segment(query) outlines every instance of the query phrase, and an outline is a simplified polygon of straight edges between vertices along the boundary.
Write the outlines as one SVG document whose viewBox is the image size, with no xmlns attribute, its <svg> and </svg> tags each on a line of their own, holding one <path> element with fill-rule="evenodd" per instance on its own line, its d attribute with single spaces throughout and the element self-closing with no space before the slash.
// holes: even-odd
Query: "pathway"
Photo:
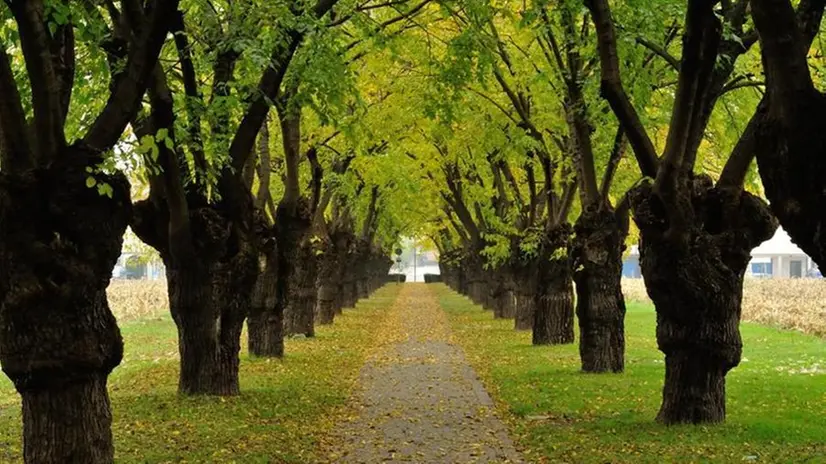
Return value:
<svg viewBox="0 0 826 464">
<path fill-rule="evenodd" d="M 344 445 L 331 456 L 334 462 L 367 464 L 393 462 L 437 463 L 518 463 L 522 462 L 506 432 L 505 426 L 493 413 L 493 403 L 459 348 L 450 342 L 450 332 L 445 315 L 427 286 L 423 284 L 404 284 L 387 323 L 377 331 L 382 346 L 363 368 L 354 400 L 359 407 L 354 419 L 338 428 Z"/>
</svg>

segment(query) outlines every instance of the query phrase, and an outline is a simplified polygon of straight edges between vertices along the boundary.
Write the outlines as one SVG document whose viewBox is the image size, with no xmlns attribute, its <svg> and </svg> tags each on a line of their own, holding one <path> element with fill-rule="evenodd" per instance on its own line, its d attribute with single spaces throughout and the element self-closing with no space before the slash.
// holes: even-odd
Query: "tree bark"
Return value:
<svg viewBox="0 0 826 464">
<path fill-rule="evenodd" d="M 183 261 L 174 257 L 169 246 L 177 239 L 166 236 L 169 227 L 168 212 L 155 206 L 150 199 L 136 203 L 131 227 L 139 237 L 159 251 L 166 267 L 170 310 L 177 327 L 181 368 L 179 380 L 179 393 L 187 395 L 234 395 L 238 393 L 238 370 L 241 334 L 243 322 L 249 313 L 258 273 L 257 262 L 258 253 L 246 231 L 235 220 L 228 218 L 222 206 L 205 204 L 188 209 L 193 245 L 199 260 Z"/>
<path fill-rule="evenodd" d="M 189 266 L 182 268 L 167 264 L 170 302 L 173 318 L 178 328 L 179 348 L 181 363 L 179 392 L 186 395 L 235 395 L 240 393 L 238 379 L 240 340 L 244 320 L 249 311 L 256 274 L 253 260 L 247 255 L 205 268 L 200 266 Z"/>
<path fill-rule="evenodd" d="M 772 236 L 777 225 L 765 202 L 754 196 L 736 189 L 722 189 L 715 187 L 707 176 L 698 176 L 690 180 L 689 188 L 681 188 L 677 191 L 691 196 L 684 200 L 694 205 L 695 217 L 685 235 L 668 233 L 667 213 L 649 181 L 631 190 L 629 197 L 635 220 L 641 230 L 640 259 L 643 276 L 657 313 L 657 339 L 659 349 L 665 354 L 666 374 L 662 404 L 657 420 L 665 424 L 722 422 L 725 417 L 725 374 L 740 363 L 742 344 L 739 331 L 743 276 L 753 248 Z"/>
<path fill-rule="evenodd" d="M 318 288 L 316 316 L 317 323 L 321 325 L 327 325 L 332 324 L 337 313 L 336 304 L 336 295 L 338 284 L 332 279 L 320 282 Z"/>
<path fill-rule="evenodd" d="M 272 305 L 267 305 L 260 314 L 248 321 L 250 336 L 256 339 L 250 347 L 255 349 L 253 355 L 269 357 L 282 357 L 284 353 L 283 340 L 286 330 L 285 320 L 287 308 L 292 300 L 297 280 L 297 269 L 299 265 L 301 244 L 311 227 L 311 219 L 308 202 L 304 198 L 300 198 L 297 206 L 291 207 L 281 202 L 277 208 L 274 230 L 275 238 L 275 277 L 274 300 Z"/>
<path fill-rule="evenodd" d="M 574 331 L 573 322 L 574 316 L 572 270 L 570 256 L 570 242 L 571 228 L 566 224 L 555 227 L 549 232 L 542 246 L 546 251 L 542 253 L 548 257 L 539 261 L 539 291 L 534 312 L 533 332 L 532 341 L 534 345 L 552 345 L 574 343 Z"/>
<path fill-rule="evenodd" d="M 28 463 L 112 463 L 114 451 L 112 440 L 110 403 L 106 387 L 106 375 L 88 374 L 86 379 L 79 379 L 57 389 L 53 388 L 35 389 L 21 393 L 22 398 L 24 449 L 24 461 Z"/>
<path fill-rule="evenodd" d="M 515 294 L 514 289 L 515 285 L 509 268 L 502 267 L 493 273 L 490 288 L 490 300 L 493 308 L 494 318 L 501 319 L 510 319 L 515 317 L 516 307 Z"/>
<path fill-rule="evenodd" d="M 259 272 L 253 293 L 250 313 L 248 317 L 248 336 L 249 352 L 255 356 L 276 357 L 283 357 L 284 353 L 283 332 L 283 309 L 277 305 L 278 277 L 277 248 L 276 244 L 263 252 L 260 258 Z"/>
<path fill-rule="evenodd" d="M 96 166 L 101 160 L 78 145 L 61 149 L 57 159 L 47 167 L 19 172 L 4 170 L 0 175 L 0 364 L 23 398 L 23 452 L 26 463 L 112 463 L 113 459 L 110 406 L 106 388 L 108 374 L 121 362 L 123 345 L 119 329 L 107 303 L 106 292 L 113 268 L 120 254 L 130 206 L 129 184 L 123 175 L 97 175 L 96 179 L 112 187 L 112 198 L 86 186 L 87 168 Z"/>
<path fill-rule="evenodd" d="M 532 258 L 518 259 L 514 265 L 515 295 L 516 304 L 514 329 L 518 331 L 523 331 L 532 330 L 536 305 L 536 299 L 539 289 L 539 285 L 537 264 L 537 260 Z"/>
<path fill-rule="evenodd" d="M 465 250 L 461 263 L 465 278 L 464 282 L 466 289 L 466 295 L 473 303 L 481 306 L 485 305 L 487 298 L 488 290 L 485 277 L 485 274 L 480 257 L 473 249 Z"/>
<path fill-rule="evenodd" d="M 340 284 L 340 277 L 343 270 L 342 262 L 346 257 L 346 251 L 348 247 L 347 236 L 337 231 L 334 231 L 327 236 L 323 251 L 317 258 L 317 292 L 315 316 L 315 321 L 319 324 L 325 325 L 332 324 L 336 315 L 341 309 L 337 307 L 339 303 L 338 292 Z"/>
<path fill-rule="evenodd" d="M 317 295 L 316 280 L 316 259 L 313 247 L 306 236 L 299 248 L 297 258 L 291 278 L 289 293 L 289 300 L 284 310 L 284 332 L 286 336 L 302 334 L 308 337 L 314 337 L 314 315 Z"/>
<path fill-rule="evenodd" d="M 625 340 L 624 335 L 624 321 L 626 310 L 621 287 L 622 257 L 626 232 L 619 222 L 615 212 L 609 208 L 596 211 L 583 211 L 575 225 L 575 237 L 573 250 L 576 288 L 576 310 L 580 331 L 579 349 L 583 372 L 622 372 L 624 368 Z"/>
</svg>

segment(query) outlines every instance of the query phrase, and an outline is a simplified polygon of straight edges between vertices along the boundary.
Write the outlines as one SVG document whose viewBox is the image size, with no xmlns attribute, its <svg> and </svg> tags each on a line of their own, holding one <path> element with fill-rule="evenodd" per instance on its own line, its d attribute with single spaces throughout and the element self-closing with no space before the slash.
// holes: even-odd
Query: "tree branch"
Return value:
<svg viewBox="0 0 826 464">
<path fill-rule="evenodd" d="M 259 187 L 256 198 L 256 206 L 263 211 L 266 207 L 267 200 L 271 197 L 270 190 L 271 159 L 269 145 L 270 144 L 268 119 L 262 126 L 260 130 L 258 142 L 258 150 L 259 160 L 258 169 Z"/>
<path fill-rule="evenodd" d="M 258 85 L 258 91 L 251 99 L 247 110 L 233 137 L 229 150 L 232 168 L 239 173 L 246 158 L 250 152 L 256 136 L 269 110 L 270 102 L 275 100 L 288 67 L 299 45 L 304 40 L 304 32 L 294 29 L 290 29 L 283 35 L 285 41 L 279 43 L 274 49 L 270 59 L 271 66 L 263 73 Z M 338 0 L 319 0 L 311 12 L 317 18 L 321 18 L 331 10 Z"/>
<path fill-rule="evenodd" d="M 724 95 L 732 91 L 744 88 L 765 88 L 765 81 L 741 81 L 739 82 L 731 82 L 725 85 L 721 91 L 720 96 Z"/>
<path fill-rule="evenodd" d="M 692 209 L 686 198 L 678 193 L 680 178 L 692 169 L 701 137 L 705 126 L 704 115 L 709 113 L 707 106 L 713 101 L 707 97 L 716 60 L 721 36 L 722 26 L 716 16 L 711 3 L 702 1 L 691 1 L 688 6 L 682 54 L 682 69 L 679 75 L 677 90 L 662 163 L 655 181 L 655 189 L 667 209 L 669 220 L 669 229 L 674 237 L 683 238 L 688 226 Z"/>
<path fill-rule="evenodd" d="M 141 35 L 138 45 L 130 48 L 126 69 L 103 109 L 83 139 L 86 145 L 96 150 L 104 151 L 114 147 L 127 124 L 134 118 L 163 44 L 168 31 L 168 22 L 177 9 L 179 0 L 153 0 L 149 26 Z"/>
<path fill-rule="evenodd" d="M 59 85 L 60 119 L 61 128 L 65 125 L 65 120 L 68 114 L 74 82 L 75 74 L 75 41 L 73 24 L 69 22 L 57 27 L 50 48 L 55 71 Z"/>
<path fill-rule="evenodd" d="M 288 88 L 279 97 L 277 106 L 282 135 L 282 139 L 286 169 L 285 190 L 282 200 L 282 204 L 293 206 L 297 204 L 300 195 L 299 174 L 299 166 L 301 154 L 300 149 L 301 138 L 300 134 L 301 108 L 291 104 L 290 100 L 293 94 L 294 88 Z"/>
<path fill-rule="evenodd" d="M 45 27 L 46 21 L 43 0 L 28 0 L 11 2 L 9 6 L 15 18 L 31 87 L 34 116 L 34 124 L 37 135 L 34 141 L 36 148 L 33 154 L 40 162 L 45 162 L 54 158 L 66 143 L 65 138 L 61 105 L 61 87 L 50 52 L 52 40 Z"/>
<path fill-rule="evenodd" d="M 453 209 L 468 233 L 471 241 L 475 245 L 481 244 L 481 233 L 464 201 L 463 196 L 461 182 L 458 171 L 458 167 L 454 164 L 443 165 L 447 186 L 451 193 L 451 196 L 445 196 L 445 200 Z"/>
<path fill-rule="evenodd" d="M 761 119 L 765 117 L 768 104 L 768 100 L 763 98 L 754 114 L 747 125 L 737 142 L 724 166 L 720 177 L 717 183 L 718 186 L 724 187 L 741 189 L 744 185 L 745 177 L 752 162 L 756 154 L 755 147 L 757 131 L 761 123 Z"/>
<path fill-rule="evenodd" d="M 305 152 L 305 154 L 311 166 L 311 177 L 312 179 L 310 184 L 312 195 L 311 204 L 311 208 L 314 213 L 317 211 L 321 202 L 321 194 L 324 172 L 323 168 L 318 159 L 317 149 L 313 146 Z"/>
<path fill-rule="evenodd" d="M 752 16 L 760 36 L 762 59 L 768 90 L 772 97 L 772 107 L 793 122 L 799 103 L 807 104 L 814 91 L 814 87 L 808 67 L 807 57 L 808 45 L 791 4 L 788 0 L 752 0 L 751 4 Z M 824 1 L 812 1 L 802 5 L 822 13 Z M 806 13 L 801 12 L 801 19 L 812 21 L 812 16 L 818 16 L 808 9 Z"/>
<path fill-rule="evenodd" d="M 0 47 L 0 96 L 0 140 L 1 170 L 8 172 L 18 172 L 33 167 L 32 150 L 30 144 L 25 116 L 20 97 L 8 56 L 4 47 Z"/>
<path fill-rule="evenodd" d="M 203 140 L 201 132 L 201 122 L 199 102 L 203 103 L 203 96 L 199 89 L 187 34 L 185 29 L 183 11 L 177 10 L 173 18 L 171 28 L 179 58 L 186 98 L 185 105 L 188 115 L 188 133 L 190 141 L 189 147 L 192 154 L 195 166 L 200 176 L 205 176 L 208 171 L 208 166 L 203 146 Z"/>
<path fill-rule="evenodd" d="M 623 86 L 620 73 L 618 56 L 616 48 L 616 33 L 607 0 L 586 0 L 586 4 L 591 12 L 597 32 L 598 44 L 601 66 L 601 92 L 608 102 L 627 134 L 629 142 L 634 150 L 637 161 L 644 176 L 655 177 L 657 173 L 659 161 L 653 144 L 627 94 Z"/>
<path fill-rule="evenodd" d="M 601 186 L 601 193 L 602 201 L 607 204 L 610 191 L 619 163 L 623 156 L 627 145 L 627 139 L 621 125 L 617 130 L 607 166 L 606 167 Z"/>
<path fill-rule="evenodd" d="M 679 60 L 668 52 L 665 48 L 659 46 L 641 37 L 637 37 L 636 42 L 644 47 L 649 50 L 657 56 L 659 56 L 665 60 L 673 69 L 679 72 L 681 68 L 681 65 Z"/>
</svg>

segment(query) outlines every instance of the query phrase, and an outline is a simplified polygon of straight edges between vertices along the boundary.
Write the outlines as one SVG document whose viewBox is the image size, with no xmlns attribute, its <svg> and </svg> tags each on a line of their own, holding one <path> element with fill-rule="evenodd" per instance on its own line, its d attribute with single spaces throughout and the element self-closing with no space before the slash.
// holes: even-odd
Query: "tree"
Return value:
<svg viewBox="0 0 826 464">
<path fill-rule="evenodd" d="M 506 185 L 516 185 L 507 156 L 493 156 L 491 183 L 495 186 L 496 202 L 488 211 L 500 213 L 486 216 L 484 208 L 473 205 L 479 224 L 477 228 L 483 239 L 474 249 L 468 248 L 462 267 L 462 277 L 473 300 L 489 306 L 496 302 L 507 305 L 511 291 L 516 294 L 516 329 L 533 329 L 534 344 L 572 343 L 573 339 L 573 299 L 572 274 L 569 260 L 570 232 L 568 214 L 575 196 L 576 184 L 558 151 L 561 138 L 554 118 L 557 103 L 550 92 L 546 94 L 536 91 L 536 76 L 532 75 L 531 54 L 525 48 L 536 42 L 516 28 L 509 6 L 498 9 L 484 2 L 468 2 L 449 6 L 450 14 L 460 32 L 451 40 L 443 73 L 446 84 L 475 95 L 497 110 L 497 132 L 507 134 L 508 142 L 516 144 L 528 187 L 524 194 L 518 185 L 510 194 L 518 204 L 512 212 Z M 465 213 L 453 207 L 471 242 L 476 240 L 476 233 L 470 226 Z M 490 256 L 497 255 L 498 259 L 486 264 L 479 257 L 483 250 Z M 447 185 L 455 198 L 457 179 Z M 492 222 L 504 225 L 500 230 L 490 228 Z M 491 295 L 476 289 L 495 288 Z M 477 77 L 480 88 L 467 81 Z M 502 145 L 488 148 L 488 153 L 501 149 Z M 488 284 L 502 281 L 509 283 L 503 286 Z M 492 94 L 488 81 L 498 90 Z M 525 66 L 531 73 L 524 73 Z"/>
<path fill-rule="evenodd" d="M 823 152 L 822 115 L 826 107 L 823 95 L 815 86 L 807 58 L 808 52 L 820 30 L 825 2 L 817 0 L 803 0 L 799 2 L 796 14 L 790 2 L 782 0 L 770 1 L 751 1 L 752 16 L 759 33 L 767 90 L 758 112 L 749 123 L 751 138 L 744 141 L 746 156 L 756 155 L 760 173 L 772 210 L 791 237 L 822 269 L 826 267 L 826 243 L 820 231 L 824 220 L 822 205 L 825 166 L 819 155 Z"/>
<path fill-rule="evenodd" d="M 624 328 L 625 304 L 620 285 L 623 252 L 628 231 L 628 203 L 625 195 L 615 210 L 611 197 L 612 188 L 617 187 L 621 194 L 628 186 L 615 182 L 627 144 L 624 130 L 605 117 L 604 104 L 597 96 L 598 80 L 597 57 L 589 50 L 593 45 L 593 32 L 589 16 L 581 14 L 582 6 L 577 2 L 563 2 L 551 11 L 540 2 L 534 5 L 536 39 L 542 46 L 543 61 L 550 70 L 553 86 L 560 89 L 561 105 L 566 117 L 566 143 L 563 147 L 567 157 L 575 167 L 579 191 L 579 214 L 575 222 L 572 254 L 577 297 L 577 313 L 580 330 L 580 356 L 584 372 L 621 372 L 624 368 Z M 624 59 L 635 64 L 631 81 L 652 79 L 644 74 L 654 61 L 655 53 L 649 53 L 637 59 L 632 50 L 626 52 Z M 676 27 L 669 27 L 662 47 L 666 50 L 676 34 Z M 651 97 L 644 92 L 634 94 L 637 105 L 644 105 Z"/>
<path fill-rule="evenodd" d="M 238 393 L 238 372 L 241 329 L 253 302 L 253 294 L 259 278 L 258 264 L 263 235 L 270 233 L 262 224 L 250 191 L 249 158 L 272 103 L 281 95 L 281 85 L 298 49 L 308 36 L 326 27 L 324 20 L 336 2 L 322 1 L 311 5 L 287 4 L 288 17 L 278 16 L 285 10 L 252 2 L 234 2 L 221 9 L 208 9 L 186 21 L 184 13 L 177 14 L 175 47 L 182 66 L 183 94 L 179 96 L 160 72 L 150 93 L 153 113 L 143 121 L 144 135 L 163 142 L 148 153 L 158 159 L 147 164 L 160 166 L 153 174 L 155 187 L 147 200 L 138 203 L 133 227 L 142 238 L 160 251 L 167 266 L 171 309 L 178 328 L 181 357 L 180 392 L 188 394 L 210 394 L 229 395 Z M 270 313 L 284 309 L 277 302 L 280 289 L 275 288 L 276 297 L 259 300 L 255 311 L 266 313 L 257 320 L 272 321 L 280 333 L 281 317 Z M 279 356 L 280 334 L 267 334 L 268 343 L 262 349 Z M 199 86 L 198 72 L 212 73 L 212 85 L 207 96 Z M 286 240 L 280 245 L 263 244 L 277 255 L 290 249 Z M 258 83 L 236 77 L 236 69 L 250 72 L 242 77 L 259 76 Z M 187 118 L 185 125 L 176 119 L 175 104 Z M 190 42 L 194 31 L 204 34 L 199 42 Z M 270 250 L 270 260 L 281 266 L 289 261 L 274 258 Z M 288 228 L 287 217 L 277 221 L 277 227 Z M 202 124 L 209 122 L 209 136 L 204 138 Z M 192 13 L 202 12 L 200 4 L 193 4 Z M 288 201 L 295 206 L 292 190 L 288 189 Z M 253 328 L 253 336 L 263 332 Z M 295 168 L 290 157 L 288 167 Z"/>
<path fill-rule="evenodd" d="M 726 90 L 737 57 L 745 53 L 754 40 L 745 26 L 747 1 L 725 2 L 716 11 L 714 1 L 688 0 L 681 57 L 678 63 L 678 82 L 671 113 L 671 120 L 662 157 L 658 157 L 653 143 L 623 85 L 617 52 L 617 37 L 608 1 L 588 0 L 587 5 L 597 30 L 602 79 L 601 90 L 627 135 L 645 180 L 630 192 L 629 199 L 635 221 L 641 232 L 641 265 L 647 288 L 657 310 L 657 338 L 659 347 L 665 354 L 666 373 L 662 405 L 657 419 L 665 424 L 719 422 L 725 419 L 725 374 L 739 363 L 742 349 L 739 327 L 743 275 L 753 247 L 772 236 L 777 225 L 764 201 L 742 189 L 748 163 L 742 163 L 736 149 L 727 162 L 728 171 L 736 174 L 714 183 L 709 176 L 693 173 L 702 138 L 715 104 Z"/>
<path fill-rule="evenodd" d="M 98 25 L 95 5 L 47 4 L 40 0 L 6 1 L 0 15 L 11 14 L 16 28 L 12 42 L 0 49 L 0 149 L 2 164 L 0 175 L 0 314 L 0 359 L 4 371 L 13 381 L 23 400 L 24 457 L 27 463 L 113 462 L 110 407 L 106 386 L 108 374 L 122 359 L 122 340 L 114 318 L 109 309 L 105 291 L 120 252 L 130 210 L 129 185 L 124 175 L 111 167 L 110 153 L 136 111 L 168 31 L 168 19 L 177 7 L 177 1 L 149 1 L 146 28 L 123 43 L 124 61 L 111 68 L 110 95 L 91 121 L 81 119 L 89 108 L 75 108 L 73 96 L 86 96 L 75 89 L 75 75 L 100 70 L 100 36 L 80 28 Z M 29 86 L 16 82 L 14 69 L 22 55 Z M 66 127 L 80 135 L 70 145 L 66 139 Z"/>
<path fill-rule="evenodd" d="M 274 305 L 252 320 L 252 345 L 254 354 L 280 356 L 283 352 L 277 341 L 271 350 L 253 340 L 259 336 L 271 340 L 279 339 L 274 334 L 283 327 L 286 335 L 299 334 L 313 337 L 319 292 L 323 290 L 325 305 L 324 310 L 325 322 L 330 322 L 329 294 L 338 273 L 335 263 L 325 263 L 325 258 L 351 253 L 343 249 L 324 255 L 322 248 L 329 244 L 324 226 L 324 219 L 333 191 L 322 193 L 324 170 L 318 158 L 322 148 L 336 138 L 347 124 L 326 124 L 335 127 L 333 135 L 310 145 L 302 152 L 304 107 L 312 108 L 323 121 L 333 121 L 338 117 L 345 119 L 352 115 L 340 114 L 341 106 L 351 113 L 359 102 L 345 99 L 352 88 L 347 68 L 370 54 L 373 35 L 417 14 L 428 1 L 412 6 L 403 3 L 375 4 L 368 2 L 353 4 L 336 4 L 335 18 L 330 18 L 321 29 L 306 39 L 304 49 L 298 49 L 283 90 L 279 87 L 276 98 L 284 155 L 284 194 L 276 208 L 274 234 L 277 245 L 277 287 Z M 300 166 L 304 159 L 310 163 L 311 181 L 307 194 L 301 189 Z M 371 22 L 381 20 L 377 26 L 370 26 L 367 30 L 343 31 L 339 29 L 365 18 Z M 359 293 L 345 284 L 346 304 L 355 304 Z M 345 235 L 338 237 L 339 245 L 346 248 L 350 246 Z M 341 169 L 346 170 L 349 161 L 339 159 Z M 319 281 L 319 266 L 325 266 L 323 280 Z M 389 19 L 383 19 L 388 9 L 394 10 Z M 396 15 L 395 9 L 411 8 Z M 365 296 L 366 285 L 359 296 Z M 283 322 L 277 314 L 283 312 Z"/>
</svg>

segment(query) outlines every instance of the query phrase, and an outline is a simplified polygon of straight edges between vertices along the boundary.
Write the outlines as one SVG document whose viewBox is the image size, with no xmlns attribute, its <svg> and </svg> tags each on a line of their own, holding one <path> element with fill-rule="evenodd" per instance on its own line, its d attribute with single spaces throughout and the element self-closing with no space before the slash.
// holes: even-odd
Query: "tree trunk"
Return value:
<svg viewBox="0 0 826 464">
<path fill-rule="evenodd" d="M 500 287 L 500 291 L 495 296 L 494 318 L 501 319 L 511 319 L 515 317 L 516 311 L 516 300 L 514 290 L 509 286 L 505 285 Z"/>
<path fill-rule="evenodd" d="M 532 330 L 536 305 L 536 297 L 538 286 L 538 282 L 536 276 L 532 277 L 525 276 L 525 280 L 517 279 L 515 294 L 516 305 L 515 312 L 515 321 L 514 328 L 518 331 L 523 331 Z"/>
<path fill-rule="evenodd" d="M 489 300 L 491 303 L 494 314 L 494 318 L 501 319 L 509 319 L 515 317 L 516 306 L 514 294 L 514 283 L 509 268 L 502 266 L 491 274 L 491 284 L 489 287 Z"/>
<path fill-rule="evenodd" d="M 318 287 L 316 319 L 317 324 L 328 325 L 333 323 L 337 311 L 336 308 L 336 293 L 338 286 L 336 283 L 331 280 L 320 283 Z"/>
<path fill-rule="evenodd" d="M 488 289 L 485 280 L 485 271 L 480 260 L 472 250 L 466 252 L 465 257 L 462 261 L 462 265 L 465 275 L 466 296 L 471 299 L 473 303 L 481 306 L 485 305 L 487 299 Z"/>
<path fill-rule="evenodd" d="M 110 404 L 106 387 L 106 375 L 91 375 L 84 379 L 73 382 L 58 388 L 35 389 L 21 393 L 23 415 L 24 457 L 25 463 L 112 463 L 114 450 L 112 441 Z"/>
<path fill-rule="evenodd" d="M 336 313 L 336 295 L 338 287 L 337 279 L 340 267 L 338 258 L 339 254 L 335 242 L 335 237 L 330 242 L 326 243 L 326 248 L 322 254 L 317 257 L 317 275 L 316 279 L 317 293 L 315 313 L 315 321 L 319 324 L 328 325 L 333 323 Z"/>
<path fill-rule="evenodd" d="M 345 277 L 340 285 L 341 305 L 342 308 L 354 308 L 357 300 L 356 285 L 351 272 L 345 270 Z"/>
<path fill-rule="evenodd" d="M 358 280 L 357 282 L 358 300 L 369 298 L 370 294 L 369 286 L 369 278 L 366 276 Z"/>
<path fill-rule="evenodd" d="M 164 209 L 158 209 L 150 199 L 135 203 L 131 227 L 141 239 L 159 251 L 166 265 L 170 312 L 177 326 L 181 367 L 179 381 L 179 393 L 186 395 L 233 395 L 238 393 L 238 371 L 241 334 L 244 322 L 250 311 L 258 273 L 258 253 L 257 240 L 250 235 L 251 228 L 237 210 L 229 214 L 223 205 L 204 204 L 189 207 L 190 236 L 185 239 L 191 243 L 196 260 L 176 256 L 171 251 L 172 244 L 182 238 L 168 236 L 169 225 L 168 212 Z"/>
<path fill-rule="evenodd" d="M 267 285 L 275 285 L 271 288 L 273 300 L 262 307 L 256 307 L 252 316 L 248 320 L 250 343 L 250 350 L 254 355 L 268 357 L 284 357 L 284 344 L 286 308 L 290 303 L 300 277 L 296 268 L 301 265 L 301 244 L 311 226 L 309 206 L 305 198 L 299 198 L 298 204 L 291 207 L 282 203 L 277 207 L 274 231 L 275 240 L 274 253 L 267 261 Z"/>
<path fill-rule="evenodd" d="M 533 331 L 532 341 L 534 345 L 550 345 L 574 343 L 574 314 L 572 272 L 570 247 L 571 229 L 569 225 L 563 224 L 549 231 L 542 244 L 540 255 L 546 257 L 539 260 L 539 291 L 534 312 Z"/>
<path fill-rule="evenodd" d="M 314 249 L 309 240 L 305 240 L 299 248 L 298 259 L 295 265 L 290 285 L 289 300 L 284 310 L 284 336 L 302 334 L 308 337 L 314 337 L 314 315 L 317 295 L 316 280 L 316 258 L 314 254 Z"/>
<path fill-rule="evenodd" d="M 277 251 L 273 249 L 261 256 L 263 269 L 259 269 L 259 273 L 253 294 L 250 312 L 248 319 L 248 340 L 250 353 L 256 356 L 271 357 L 283 357 L 284 352 L 283 331 L 283 307 L 278 306 L 277 298 L 278 282 Z"/>
<path fill-rule="evenodd" d="M 579 349 L 583 372 L 622 372 L 624 368 L 625 343 L 624 334 L 625 303 L 621 288 L 622 258 L 626 233 L 613 210 L 606 209 L 598 211 L 584 211 L 575 223 L 575 237 L 573 250 L 576 288 L 576 310 L 580 331 Z"/>
<path fill-rule="evenodd" d="M 676 234 L 667 227 L 667 213 L 649 182 L 634 188 L 629 196 L 636 221 L 641 230 L 640 263 L 645 283 L 657 311 L 657 339 L 659 348 L 665 355 L 666 373 L 662 405 L 656 420 L 666 424 L 687 423 L 715 423 L 725 419 L 725 374 L 740 363 L 742 344 L 739 331 L 743 276 L 753 248 L 772 236 L 777 224 L 764 201 L 748 193 L 716 188 L 707 176 L 698 176 L 678 192 L 692 195 L 684 201 L 689 202 L 697 215 L 684 234 Z"/>
<path fill-rule="evenodd" d="M 532 327 L 532 344 L 537 345 L 547 345 L 568 344 L 574 342 L 574 307 L 572 277 L 568 259 L 561 262 L 549 262 L 549 266 L 559 268 L 549 273 L 548 278 L 542 280 L 542 286 L 534 312 L 534 319 Z"/>
<path fill-rule="evenodd" d="M 240 338 L 244 321 L 249 311 L 251 296 L 255 282 L 254 261 L 241 257 L 228 263 L 221 263 L 207 268 L 200 266 L 188 266 L 180 270 L 173 265 L 167 264 L 167 273 L 171 311 L 178 330 L 179 349 L 181 362 L 179 393 L 186 395 L 235 395 L 239 393 L 238 371 L 239 367 Z"/>
<path fill-rule="evenodd" d="M 108 374 L 122 359 L 123 345 L 119 329 L 109 309 L 105 292 L 114 266 L 120 254 L 129 211 L 129 184 L 123 176 L 96 175 L 96 179 L 112 187 L 112 198 L 86 186 L 87 166 L 95 166 L 101 161 L 78 147 L 68 147 L 50 167 L 18 173 L 0 172 L 0 361 L 3 369 L 21 395 L 23 408 L 23 452 L 25 461 L 32 463 L 112 463 L 113 459 L 110 406 L 106 386 Z"/>
</svg>

